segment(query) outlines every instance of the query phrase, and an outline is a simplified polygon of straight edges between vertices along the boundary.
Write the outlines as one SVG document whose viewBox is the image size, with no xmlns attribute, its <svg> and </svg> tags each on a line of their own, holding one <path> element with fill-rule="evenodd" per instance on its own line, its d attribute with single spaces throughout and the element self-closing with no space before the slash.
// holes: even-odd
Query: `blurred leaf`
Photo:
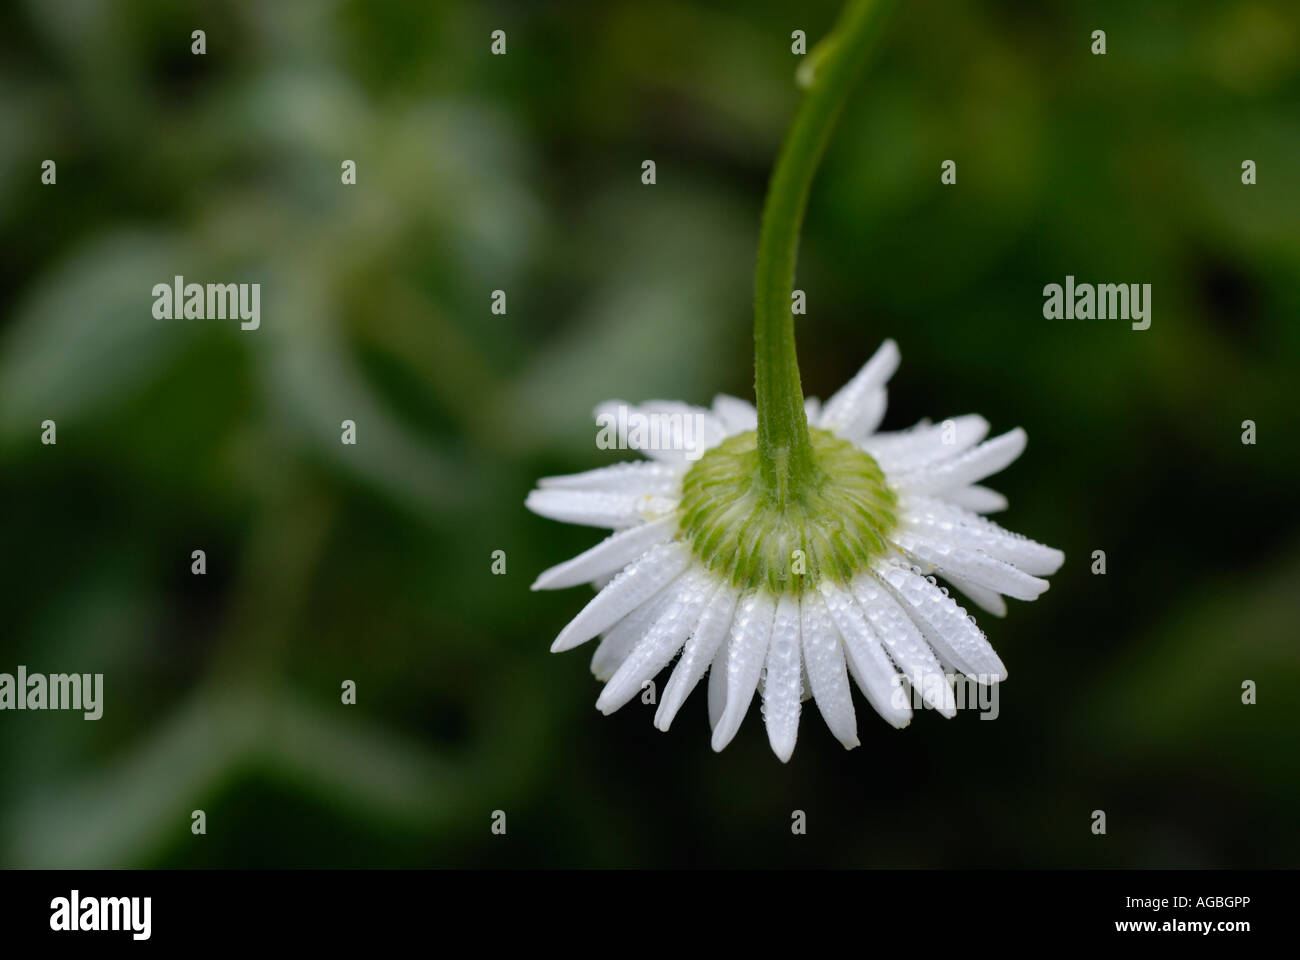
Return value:
<svg viewBox="0 0 1300 960">
<path fill-rule="evenodd" d="M 423 516 L 435 516 L 458 507 L 459 491 L 469 487 L 462 464 L 432 448 L 430 441 L 416 436 L 378 401 L 338 337 L 333 310 L 319 284 L 319 261 L 297 258 L 274 267 L 272 284 L 279 293 L 276 320 L 266 323 L 267 345 L 262 364 L 263 384 L 294 443 L 382 491 Z M 342 421 L 355 421 L 357 440 L 356 446 L 341 444 Z"/>
<path fill-rule="evenodd" d="M 245 757 L 259 735 L 258 703 L 246 695 L 218 697 L 204 695 L 183 706 L 164 728 L 106 769 L 67 786 L 35 785 L 7 819 L 5 835 L 9 846 L 5 859 L 8 866 L 45 869 L 119 867 L 140 861 L 176 837 L 189 834 L 191 810 L 203 808 L 206 798 L 230 778 L 235 764 Z"/>
<path fill-rule="evenodd" d="M 0 354 L 0 426 L 10 437 L 22 430 L 35 437 L 43 418 L 76 422 L 100 414 L 146 385 L 197 331 L 194 320 L 154 318 L 152 286 L 172 282 L 174 274 L 197 273 L 192 253 L 183 240 L 155 233 L 121 231 L 98 239 L 46 275 L 20 306 Z"/>
<path fill-rule="evenodd" d="M 576 313 L 560 335 L 538 352 L 530 369 L 513 381 L 496 405 L 498 421 L 509 426 L 518 449 L 525 450 L 594 436 L 591 414 L 597 404 L 613 398 L 636 403 L 649 399 L 686 398 L 705 404 L 737 382 L 751 383 L 753 358 L 749 335 L 752 271 L 751 234 L 743 218 L 689 184 L 673 188 L 655 187 L 659 195 L 620 191 L 607 198 L 588 229 L 606 238 L 607 278 Z"/>
<path fill-rule="evenodd" d="M 396 822 L 404 827 L 425 830 L 465 815 L 464 807 L 473 794 L 462 772 L 436 760 L 421 746 L 393 731 L 363 720 L 361 714 L 337 706 L 325 708 L 303 700 L 278 698 L 258 739 L 261 759 L 277 772 L 290 775 L 312 791 L 346 807 L 353 813 Z"/>
</svg>

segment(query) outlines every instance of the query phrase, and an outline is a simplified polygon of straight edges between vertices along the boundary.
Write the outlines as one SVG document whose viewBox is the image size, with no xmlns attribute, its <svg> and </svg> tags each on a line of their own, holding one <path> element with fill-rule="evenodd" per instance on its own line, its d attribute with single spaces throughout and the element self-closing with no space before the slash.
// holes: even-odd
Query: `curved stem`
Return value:
<svg viewBox="0 0 1300 960">
<path fill-rule="evenodd" d="M 798 110 L 774 168 L 764 208 L 755 276 L 755 382 L 758 416 L 757 438 L 761 477 L 771 497 L 784 504 L 816 476 L 797 362 L 791 305 L 798 245 L 811 184 L 845 100 L 866 59 L 871 43 L 896 0 L 850 0 L 831 36 L 822 41 L 827 51 Z"/>
</svg>

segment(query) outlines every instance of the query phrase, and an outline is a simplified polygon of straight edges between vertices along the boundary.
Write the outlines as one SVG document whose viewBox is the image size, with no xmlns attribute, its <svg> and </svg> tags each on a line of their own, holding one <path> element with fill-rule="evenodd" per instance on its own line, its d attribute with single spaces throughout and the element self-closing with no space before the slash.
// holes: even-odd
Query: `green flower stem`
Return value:
<svg viewBox="0 0 1300 960">
<path fill-rule="evenodd" d="M 761 478 L 772 500 L 783 505 L 819 480 L 804 409 L 804 400 L 797 363 L 791 305 L 798 245 L 812 180 L 849 92 L 862 69 L 879 28 L 897 0 L 849 0 L 831 36 L 822 41 L 824 57 L 815 64 L 815 74 L 781 150 L 768 189 L 758 247 L 755 284 L 755 382 L 758 416 L 757 440 Z"/>
</svg>

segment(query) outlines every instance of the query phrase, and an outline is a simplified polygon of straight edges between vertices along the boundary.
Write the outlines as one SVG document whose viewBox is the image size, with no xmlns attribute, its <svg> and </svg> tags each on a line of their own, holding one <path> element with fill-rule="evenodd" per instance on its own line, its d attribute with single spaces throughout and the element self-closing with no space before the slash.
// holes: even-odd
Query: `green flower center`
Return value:
<svg viewBox="0 0 1300 960">
<path fill-rule="evenodd" d="M 826 430 L 810 429 L 814 469 L 811 478 L 782 499 L 770 492 L 761 475 L 756 433 L 752 430 L 732 437 L 705 453 L 683 478 L 679 530 L 696 556 L 707 568 L 743 590 L 764 587 L 775 594 L 800 592 L 827 578 L 844 583 L 890 549 L 888 538 L 896 526 L 897 499 L 875 459 L 854 445 Z"/>
</svg>

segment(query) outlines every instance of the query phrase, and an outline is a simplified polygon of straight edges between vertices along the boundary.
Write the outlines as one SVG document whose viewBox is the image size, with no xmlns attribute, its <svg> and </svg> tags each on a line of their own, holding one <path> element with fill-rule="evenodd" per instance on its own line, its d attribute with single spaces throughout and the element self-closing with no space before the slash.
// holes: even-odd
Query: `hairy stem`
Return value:
<svg viewBox="0 0 1300 960">
<path fill-rule="evenodd" d="M 765 202 L 757 258 L 755 285 L 755 382 L 758 416 L 757 438 L 761 477 L 770 497 L 784 505 L 817 478 L 797 362 L 791 304 L 799 239 L 811 184 L 844 103 L 868 56 L 872 43 L 895 0 L 849 0 L 831 36 L 821 42 L 826 53 L 815 65 L 815 72 L 778 157 Z"/>
</svg>

